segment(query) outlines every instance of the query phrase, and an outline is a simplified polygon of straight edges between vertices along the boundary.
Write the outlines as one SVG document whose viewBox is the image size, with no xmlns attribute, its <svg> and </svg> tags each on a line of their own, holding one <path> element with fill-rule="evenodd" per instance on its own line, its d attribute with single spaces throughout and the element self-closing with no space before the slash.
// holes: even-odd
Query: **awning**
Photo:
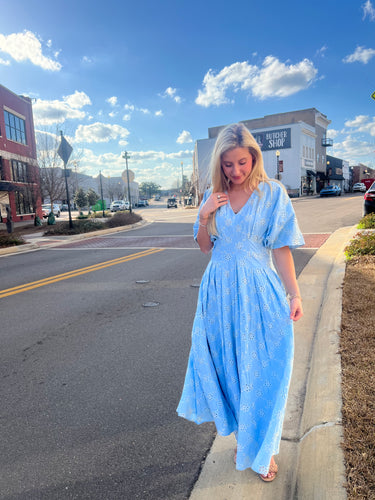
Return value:
<svg viewBox="0 0 375 500">
<path fill-rule="evenodd" d="M 16 189 L 16 185 L 15 187 L 12 183 L 5 181 L 0 181 L 0 191 L 9 191 L 7 192 L 15 191 Z"/>
<path fill-rule="evenodd" d="M 317 175 L 315 171 L 311 170 L 306 170 L 307 177 L 308 176 L 316 177 L 316 175 Z"/>
</svg>

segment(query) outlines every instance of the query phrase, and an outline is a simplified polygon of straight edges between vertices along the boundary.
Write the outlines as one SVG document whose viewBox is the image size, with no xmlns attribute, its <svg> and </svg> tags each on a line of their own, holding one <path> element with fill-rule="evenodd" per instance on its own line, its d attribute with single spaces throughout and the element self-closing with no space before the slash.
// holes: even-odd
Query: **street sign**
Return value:
<svg viewBox="0 0 375 500">
<path fill-rule="evenodd" d="M 279 160 L 279 172 L 283 172 L 283 160 Z"/>
<path fill-rule="evenodd" d="M 70 157 L 73 150 L 72 146 L 69 144 L 63 135 L 61 135 L 61 140 L 57 153 L 63 161 L 65 165 L 67 163 Z"/>
</svg>

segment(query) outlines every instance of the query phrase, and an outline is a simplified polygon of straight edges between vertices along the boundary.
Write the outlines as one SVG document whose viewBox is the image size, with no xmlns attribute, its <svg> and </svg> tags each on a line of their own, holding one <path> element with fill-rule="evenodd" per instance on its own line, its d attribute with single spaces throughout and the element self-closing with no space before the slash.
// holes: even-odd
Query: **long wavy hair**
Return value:
<svg viewBox="0 0 375 500">
<path fill-rule="evenodd" d="M 255 190 L 259 192 L 259 182 L 268 182 L 268 177 L 264 169 L 263 159 L 260 147 L 254 137 L 244 125 L 240 123 L 236 123 L 227 126 L 218 135 L 211 158 L 210 169 L 212 192 L 224 192 L 230 190 L 230 181 L 224 173 L 222 166 L 222 158 L 223 154 L 230 150 L 237 148 L 248 148 L 252 158 L 252 169 L 249 175 L 245 181 L 245 190 L 250 193 Z M 208 230 L 210 234 L 217 235 L 215 219 L 216 211 L 210 215 L 208 222 Z"/>
</svg>

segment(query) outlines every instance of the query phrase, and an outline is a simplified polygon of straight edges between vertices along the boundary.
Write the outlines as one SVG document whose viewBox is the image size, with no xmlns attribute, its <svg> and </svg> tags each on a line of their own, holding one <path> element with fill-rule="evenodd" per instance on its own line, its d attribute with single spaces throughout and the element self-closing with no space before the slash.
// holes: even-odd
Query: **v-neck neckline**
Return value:
<svg viewBox="0 0 375 500">
<path fill-rule="evenodd" d="M 253 195 L 255 190 L 253 190 L 246 201 L 242 206 L 237 212 L 235 212 L 231 204 L 229 196 L 229 192 L 228 191 L 226 192 L 228 195 L 228 206 L 229 206 L 231 210 L 234 215 L 239 215 L 241 212 L 246 206 Z"/>
</svg>

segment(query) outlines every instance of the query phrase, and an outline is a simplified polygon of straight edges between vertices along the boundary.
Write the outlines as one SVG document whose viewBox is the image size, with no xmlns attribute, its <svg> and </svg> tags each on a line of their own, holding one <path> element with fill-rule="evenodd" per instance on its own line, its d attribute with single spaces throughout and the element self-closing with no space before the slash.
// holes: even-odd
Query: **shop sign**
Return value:
<svg viewBox="0 0 375 500">
<path fill-rule="evenodd" d="M 314 165 L 314 161 L 310 159 L 304 159 L 304 166 L 309 167 L 313 167 Z"/>
<path fill-rule="evenodd" d="M 255 132 L 252 134 L 256 140 L 260 147 L 262 151 L 265 151 L 281 149 L 291 148 L 291 128 L 280 129 L 271 131 L 267 131 Z"/>
</svg>

